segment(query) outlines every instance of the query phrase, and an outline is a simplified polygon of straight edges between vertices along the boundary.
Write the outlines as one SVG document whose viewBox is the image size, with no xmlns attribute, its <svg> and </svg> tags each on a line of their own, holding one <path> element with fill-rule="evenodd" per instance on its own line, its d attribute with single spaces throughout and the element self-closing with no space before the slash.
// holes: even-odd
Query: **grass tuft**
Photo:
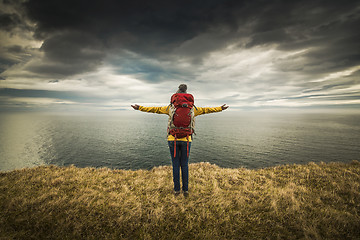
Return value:
<svg viewBox="0 0 360 240">
<path fill-rule="evenodd" d="M 171 166 L 156 167 L 151 170 L 118 170 L 87 168 L 43 166 L 0 173 L 0 239 L 183 239 L 360 239 L 360 162 L 354 161 L 350 163 L 310 163 L 306 165 L 287 165 L 255 170 L 249 170 L 244 168 L 228 169 L 205 163 L 190 164 L 190 195 L 186 197 L 172 195 L 172 173 Z"/>
</svg>

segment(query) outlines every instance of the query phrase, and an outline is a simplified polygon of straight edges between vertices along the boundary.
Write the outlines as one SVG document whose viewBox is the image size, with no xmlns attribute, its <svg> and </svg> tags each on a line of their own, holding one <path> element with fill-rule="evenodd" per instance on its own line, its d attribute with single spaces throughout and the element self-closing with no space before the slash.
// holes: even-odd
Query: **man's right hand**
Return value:
<svg viewBox="0 0 360 240">
<path fill-rule="evenodd" d="M 131 108 L 132 106 L 135 110 L 139 110 L 139 108 L 140 106 L 136 104 L 135 105 L 131 105 Z"/>
</svg>

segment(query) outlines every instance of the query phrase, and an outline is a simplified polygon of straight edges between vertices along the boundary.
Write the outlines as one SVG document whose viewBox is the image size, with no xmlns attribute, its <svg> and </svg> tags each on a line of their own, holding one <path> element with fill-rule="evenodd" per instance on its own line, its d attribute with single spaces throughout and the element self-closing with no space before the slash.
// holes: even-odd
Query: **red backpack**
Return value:
<svg viewBox="0 0 360 240">
<path fill-rule="evenodd" d="M 188 146 L 189 146 L 189 138 L 194 132 L 194 113 L 193 109 L 194 105 L 194 98 L 191 94 L 185 93 L 176 93 L 172 95 L 171 100 L 172 111 L 170 111 L 170 117 L 169 121 L 168 134 L 175 136 L 174 149 L 175 147 L 174 154 L 174 158 L 176 155 L 176 141 L 178 138 L 182 138 L 186 137 L 188 141 Z M 187 153 L 189 157 L 189 148 L 187 146 Z"/>
</svg>

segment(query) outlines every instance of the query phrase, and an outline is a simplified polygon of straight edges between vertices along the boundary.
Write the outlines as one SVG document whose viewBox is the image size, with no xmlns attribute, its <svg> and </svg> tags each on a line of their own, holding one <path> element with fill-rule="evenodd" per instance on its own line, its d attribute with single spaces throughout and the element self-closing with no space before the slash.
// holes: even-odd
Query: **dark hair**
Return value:
<svg viewBox="0 0 360 240">
<path fill-rule="evenodd" d="M 187 85 L 185 84 L 181 84 L 180 83 L 178 92 L 186 93 L 187 89 Z"/>
</svg>

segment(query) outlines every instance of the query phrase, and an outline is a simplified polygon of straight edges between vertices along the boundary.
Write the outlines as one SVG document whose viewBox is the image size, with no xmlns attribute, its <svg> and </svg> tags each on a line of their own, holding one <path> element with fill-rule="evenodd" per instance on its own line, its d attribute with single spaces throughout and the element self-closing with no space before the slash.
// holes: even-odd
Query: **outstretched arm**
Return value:
<svg viewBox="0 0 360 240">
<path fill-rule="evenodd" d="M 195 110 L 195 116 L 201 115 L 204 114 L 219 112 L 220 112 L 227 109 L 230 106 L 226 106 L 226 104 L 223 105 L 219 107 L 197 107 Z"/>
<path fill-rule="evenodd" d="M 131 105 L 135 110 L 139 110 L 145 112 L 161 114 L 168 114 L 169 112 L 169 110 L 167 106 L 161 107 L 146 107 L 135 104 L 136 105 Z"/>
<path fill-rule="evenodd" d="M 131 108 L 132 106 L 135 110 L 139 110 L 139 108 L 140 106 L 136 104 L 135 105 L 131 105 Z"/>
</svg>

